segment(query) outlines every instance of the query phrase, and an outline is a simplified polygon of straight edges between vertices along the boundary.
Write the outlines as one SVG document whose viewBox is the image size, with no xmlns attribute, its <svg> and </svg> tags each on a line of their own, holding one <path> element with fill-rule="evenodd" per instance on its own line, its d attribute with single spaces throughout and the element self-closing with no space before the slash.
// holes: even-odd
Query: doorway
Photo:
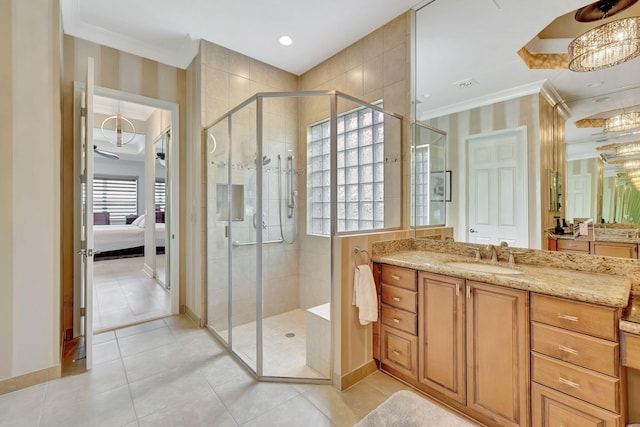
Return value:
<svg viewBox="0 0 640 427">
<path fill-rule="evenodd" d="M 171 135 L 178 135 L 178 108 L 177 104 L 95 86 L 90 108 L 80 108 L 80 101 L 84 96 L 84 84 L 75 82 L 74 117 L 91 114 L 91 120 L 78 120 L 78 123 L 92 123 L 90 131 L 79 126 L 76 130 L 76 161 L 84 156 L 82 138 L 86 138 L 90 151 L 85 157 L 92 156 L 91 167 L 76 182 L 76 211 L 75 244 L 87 255 L 76 260 L 76 274 L 74 297 L 74 337 L 89 335 L 178 313 L 179 298 L 178 283 L 178 176 L 178 140 Z M 93 239 L 85 239 L 92 244 L 82 246 L 81 235 L 85 230 Z M 92 214 L 92 221 L 81 221 L 84 203 L 85 211 Z M 90 261 L 93 274 L 81 281 Z M 92 364 L 87 360 L 88 369 Z"/>
<path fill-rule="evenodd" d="M 505 241 L 509 246 L 528 247 L 527 192 L 526 134 L 524 127 L 502 131 L 493 132 L 467 137 L 466 142 L 467 164 L 467 241 L 473 243 L 498 245 Z"/>
</svg>

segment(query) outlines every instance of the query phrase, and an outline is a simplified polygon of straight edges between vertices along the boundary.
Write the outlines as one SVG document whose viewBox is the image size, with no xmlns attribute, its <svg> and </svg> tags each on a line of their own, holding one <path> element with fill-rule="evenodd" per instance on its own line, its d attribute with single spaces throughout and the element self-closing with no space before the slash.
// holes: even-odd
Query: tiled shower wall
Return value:
<svg viewBox="0 0 640 427">
<path fill-rule="evenodd" d="M 297 99 L 272 99 L 264 98 L 263 113 L 263 152 L 271 161 L 264 166 L 263 212 L 257 212 L 256 203 L 256 102 L 252 103 L 232 116 L 233 143 L 232 183 L 242 185 L 244 190 L 244 215 L 237 221 L 232 221 L 233 239 L 243 243 L 256 241 L 255 225 L 261 227 L 264 220 L 263 240 L 275 240 L 280 238 L 278 202 L 278 184 L 284 184 L 285 174 L 279 170 L 277 155 L 281 156 L 282 171 L 287 167 L 286 156 L 296 156 Z M 209 42 L 203 41 L 200 48 L 201 100 L 202 126 L 206 126 L 254 94 L 261 92 L 294 91 L 298 88 L 296 76 Z M 207 233 L 203 240 L 207 250 L 208 311 L 210 323 L 218 325 L 225 324 L 226 310 L 226 290 L 228 283 L 226 220 L 217 217 L 215 210 L 217 195 L 216 183 L 227 184 L 228 165 L 212 164 L 211 141 L 204 143 L 206 179 L 202 184 L 206 192 L 202 204 Z M 267 316 L 298 308 L 298 243 L 264 245 L 263 255 L 264 307 Z M 234 262 L 233 296 L 234 300 L 234 324 L 240 324 L 255 320 L 256 293 L 255 289 L 257 245 L 234 248 L 232 253 Z M 291 241 L 295 233 L 292 221 L 286 218 L 286 208 L 283 212 L 283 230 L 286 240 Z M 216 158 L 224 162 L 224 156 Z"/>
</svg>

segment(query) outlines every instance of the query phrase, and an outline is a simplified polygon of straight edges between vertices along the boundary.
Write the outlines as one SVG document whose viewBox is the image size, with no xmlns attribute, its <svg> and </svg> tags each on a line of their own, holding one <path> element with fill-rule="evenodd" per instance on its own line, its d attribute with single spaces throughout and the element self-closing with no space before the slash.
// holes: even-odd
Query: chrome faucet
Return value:
<svg viewBox="0 0 640 427">
<path fill-rule="evenodd" d="M 494 245 L 493 244 L 489 244 L 487 247 L 487 250 L 489 250 L 491 254 L 491 261 L 493 262 L 497 262 L 497 251 Z"/>
</svg>

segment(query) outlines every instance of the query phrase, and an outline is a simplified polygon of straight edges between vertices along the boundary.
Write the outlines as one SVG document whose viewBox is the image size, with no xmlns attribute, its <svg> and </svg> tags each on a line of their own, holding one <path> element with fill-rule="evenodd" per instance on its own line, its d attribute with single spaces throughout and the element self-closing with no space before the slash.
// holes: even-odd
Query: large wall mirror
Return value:
<svg viewBox="0 0 640 427">
<path fill-rule="evenodd" d="M 640 224 L 640 185 L 639 181 L 640 173 L 640 116 L 632 113 L 640 110 L 640 85 L 623 88 L 609 93 L 583 99 L 569 100 L 565 103 L 570 111 L 578 112 L 584 109 L 583 117 L 567 122 L 566 143 L 567 168 L 566 173 L 566 202 L 565 216 L 570 223 L 575 218 L 592 218 L 594 222 L 607 225 L 614 224 L 630 226 Z"/>
<path fill-rule="evenodd" d="M 452 173 L 451 202 L 447 202 L 445 224 L 453 227 L 455 240 L 480 243 L 498 243 L 505 240 L 512 247 L 546 248 L 545 231 L 554 226 L 554 216 L 589 218 L 596 220 L 640 222 L 640 201 L 637 214 L 627 212 L 635 202 L 630 178 L 622 178 L 615 148 L 603 151 L 600 146 L 619 144 L 640 140 L 637 130 L 603 131 L 604 120 L 622 113 L 640 111 L 640 57 L 602 70 L 581 72 L 568 70 L 568 45 L 581 34 L 605 22 L 579 22 L 575 18 L 576 11 L 594 2 L 543 0 L 533 2 L 434 0 L 415 10 L 415 48 L 414 89 L 415 119 L 447 133 L 445 170 Z M 557 210 L 551 210 L 551 170 L 560 178 Z M 640 2 L 609 18 L 606 22 L 640 15 Z"/>
</svg>

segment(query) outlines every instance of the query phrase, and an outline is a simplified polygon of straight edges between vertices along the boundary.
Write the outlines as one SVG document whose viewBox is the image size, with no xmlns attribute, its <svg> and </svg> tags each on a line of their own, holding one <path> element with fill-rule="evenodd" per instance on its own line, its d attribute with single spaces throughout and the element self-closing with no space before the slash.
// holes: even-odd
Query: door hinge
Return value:
<svg viewBox="0 0 640 427">
<path fill-rule="evenodd" d="M 80 316 L 82 317 L 86 316 L 86 309 L 85 307 L 81 307 L 80 310 Z"/>
<path fill-rule="evenodd" d="M 81 107 L 80 112 L 81 117 L 87 117 L 87 108 L 85 107 Z"/>
</svg>

